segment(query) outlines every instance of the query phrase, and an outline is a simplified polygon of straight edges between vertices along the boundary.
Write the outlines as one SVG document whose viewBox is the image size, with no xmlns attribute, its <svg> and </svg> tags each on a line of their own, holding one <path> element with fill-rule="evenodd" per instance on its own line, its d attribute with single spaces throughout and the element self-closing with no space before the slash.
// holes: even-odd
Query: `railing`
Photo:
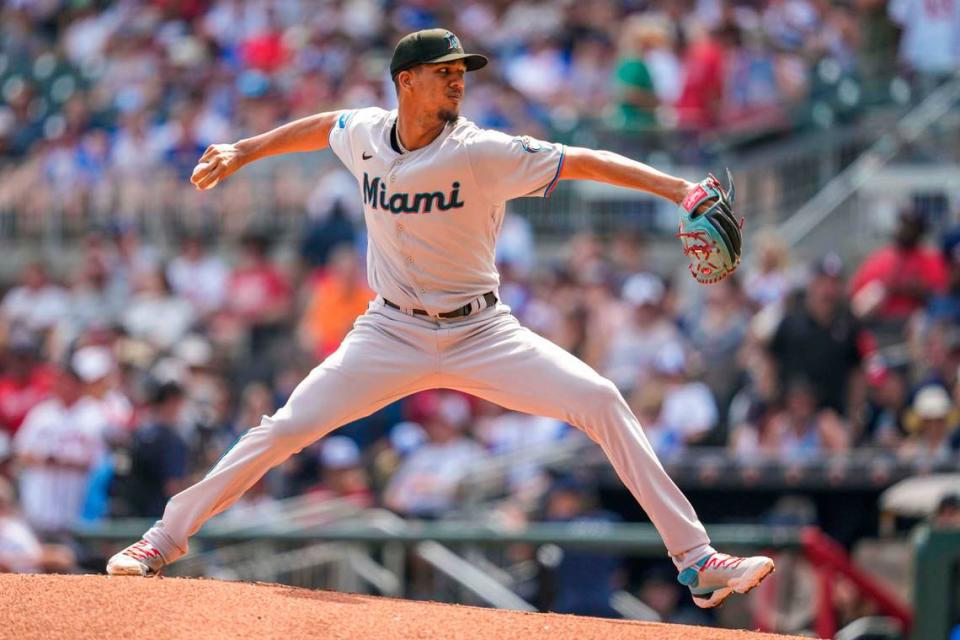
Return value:
<svg viewBox="0 0 960 640">
<path fill-rule="evenodd" d="M 821 230 L 824 238 L 814 244 L 829 246 L 847 253 L 855 253 L 862 248 L 849 243 L 857 240 L 856 223 L 862 220 L 851 213 L 847 215 L 844 226 L 827 227 L 825 223 L 834 214 L 853 204 L 853 197 L 869 186 L 887 165 L 899 158 L 909 166 L 918 165 L 937 171 L 947 166 L 954 176 L 960 161 L 956 149 L 956 142 L 960 136 L 960 120 L 951 113 L 960 102 L 960 73 L 932 92 L 915 107 L 904 115 L 854 159 L 841 169 L 786 220 L 779 222 L 777 232 L 791 246 L 796 247 L 816 230 Z M 908 193 L 917 187 L 909 184 L 902 184 L 903 192 Z M 941 186 L 944 191 L 950 190 L 948 181 Z M 868 215 L 876 217 L 876 210 L 870 210 Z"/>
<path fill-rule="evenodd" d="M 515 584 L 509 572 L 489 563 L 474 550 L 500 548 L 517 544 L 585 549 L 633 556 L 662 557 L 666 549 L 652 525 L 611 523 L 533 523 L 516 529 L 470 522 L 423 522 L 395 519 L 387 526 L 351 521 L 293 531 L 286 527 L 273 525 L 240 530 L 224 529 L 211 523 L 194 536 L 194 544 L 249 545 L 258 540 L 269 544 L 244 560 L 213 575 L 234 579 L 283 580 L 287 583 L 316 587 L 320 584 L 299 578 L 327 566 L 335 576 L 324 585 L 347 591 L 360 591 L 362 581 L 386 595 L 403 595 L 404 567 L 390 569 L 372 559 L 373 549 L 402 548 L 407 551 L 392 554 L 402 561 L 411 552 L 485 604 L 517 610 L 536 609 L 510 589 Z M 837 630 L 830 597 L 833 579 L 840 574 L 852 581 L 865 596 L 877 603 L 881 611 L 897 620 L 900 629 L 909 629 L 915 616 L 912 609 L 888 589 L 853 564 L 844 549 L 814 528 L 717 525 L 708 527 L 714 546 L 740 552 L 761 549 L 800 553 L 817 569 L 819 592 L 816 627 L 821 637 L 830 637 Z M 147 521 L 116 521 L 77 530 L 75 535 L 83 542 L 125 542 L 139 535 Z M 626 592 L 618 592 L 611 603 L 624 615 L 638 619 L 656 619 L 656 615 L 646 605 Z M 944 549 L 952 548 L 939 542 L 937 547 L 921 547 L 931 559 L 944 559 Z M 757 617 L 754 623 L 769 631 L 768 612 Z M 932 574 L 939 580 L 949 580 L 949 566 Z M 938 594 L 933 600 L 940 607 L 948 596 Z M 184 576 L 185 561 L 173 566 Z M 450 547 L 468 548 L 464 554 L 455 553 Z M 249 546 L 235 546 L 243 552 L 253 551 Z M 919 624 L 931 624 L 918 614 Z M 931 579 L 930 584 L 950 588 Z M 936 609 L 943 618 L 947 609 Z M 352 571 L 352 576 L 341 573 L 345 569 Z"/>
<path fill-rule="evenodd" d="M 246 168 L 209 193 L 199 193 L 171 167 L 163 166 L 147 176 L 111 172 L 95 183 L 51 178 L 38 159 L 0 168 L 0 245 L 27 241 L 53 248 L 115 223 L 138 226 L 152 242 L 163 245 L 174 240 L 185 229 L 204 229 L 228 240 L 253 224 L 289 238 L 302 226 L 307 202 L 323 175 L 338 165 L 329 151 L 316 154 L 297 154 L 268 159 Z M 620 138 L 590 137 L 582 143 L 608 147 L 677 174 L 699 179 L 708 169 L 721 175 L 724 167 L 732 168 L 737 182 L 741 212 L 752 222 L 749 228 L 782 222 L 783 217 L 814 195 L 826 182 L 850 163 L 888 124 L 889 117 L 878 116 L 854 126 L 811 131 L 746 150 L 723 149 L 705 159 L 707 166 L 677 165 L 663 149 L 676 148 L 683 136 L 663 134 L 653 141 Z M 672 205 L 638 192 L 579 182 L 562 184 L 549 200 L 533 198 L 514 200 L 509 208 L 528 218 L 541 238 L 564 238 L 581 229 L 606 233 L 630 227 L 642 232 L 673 232 Z"/>
</svg>

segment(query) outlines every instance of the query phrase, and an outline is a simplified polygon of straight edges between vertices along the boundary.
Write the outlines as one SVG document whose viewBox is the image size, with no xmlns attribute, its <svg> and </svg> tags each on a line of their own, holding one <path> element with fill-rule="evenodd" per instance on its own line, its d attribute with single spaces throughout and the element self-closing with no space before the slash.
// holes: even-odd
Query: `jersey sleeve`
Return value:
<svg viewBox="0 0 960 640">
<path fill-rule="evenodd" d="M 331 149 L 351 173 L 354 173 L 354 160 L 352 156 L 352 146 L 351 135 L 353 127 L 351 122 L 357 114 L 357 110 L 346 110 L 341 113 L 329 134 L 329 144 Z"/>
<path fill-rule="evenodd" d="M 356 175 L 355 169 L 357 162 L 356 155 L 357 151 L 363 143 L 364 136 L 369 135 L 370 126 L 363 127 L 364 122 L 369 125 L 385 113 L 382 109 L 375 107 L 342 111 L 330 132 L 328 140 L 331 149 L 351 173 Z"/>
<path fill-rule="evenodd" d="M 511 136 L 494 130 L 480 130 L 469 142 L 467 148 L 472 168 L 477 181 L 494 201 L 501 202 L 520 197 L 530 197 L 534 196 L 549 197 L 559 180 L 565 149 L 563 145 L 538 140 L 528 136 Z"/>
</svg>

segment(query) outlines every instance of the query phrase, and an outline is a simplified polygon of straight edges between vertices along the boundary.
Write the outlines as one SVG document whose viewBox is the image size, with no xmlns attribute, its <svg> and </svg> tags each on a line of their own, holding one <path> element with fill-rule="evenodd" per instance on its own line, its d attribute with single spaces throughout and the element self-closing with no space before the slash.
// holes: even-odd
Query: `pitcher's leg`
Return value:
<svg viewBox="0 0 960 640">
<path fill-rule="evenodd" d="M 707 534 L 690 503 L 664 470 L 642 430 L 641 426 L 614 385 L 577 358 L 545 339 L 522 327 L 512 316 L 502 315 L 472 336 L 465 337 L 461 345 L 444 354 L 444 374 L 457 381 L 453 386 L 513 410 L 557 418 L 578 427 L 602 447 L 621 479 L 648 515 L 663 539 L 668 551 L 680 567 L 692 563 L 711 551 Z"/>
<path fill-rule="evenodd" d="M 370 414 L 393 401 L 429 386 L 435 374 L 435 355 L 414 348 L 409 335 L 400 335 L 387 331 L 369 316 L 363 316 L 338 350 L 317 367 L 297 386 L 286 404 L 273 415 L 262 419 L 261 424 L 247 431 L 226 453 L 203 479 L 170 499 L 160 520 L 143 537 L 158 549 L 167 564 L 187 553 L 189 538 L 210 518 L 228 508 L 269 470 L 313 442 L 342 425 Z"/>
</svg>

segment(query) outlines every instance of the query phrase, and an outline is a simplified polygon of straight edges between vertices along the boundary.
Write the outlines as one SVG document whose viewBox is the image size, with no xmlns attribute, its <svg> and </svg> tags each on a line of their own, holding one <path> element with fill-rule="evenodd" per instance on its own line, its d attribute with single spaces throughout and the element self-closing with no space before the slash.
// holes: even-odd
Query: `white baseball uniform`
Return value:
<svg viewBox="0 0 960 640">
<path fill-rule="evenodd" d="M 510 409 L 557 418 L 583 430 L 604 449 L 619 475 L 654 523 L 678 566 L 688 565 L 710 550 L 708 538 L 691 505 L 661 467 L 638 422 L 615 386 L 580 360 L 522 326 L 502 303 L 488 306 L 483 294 L 498 291 L 499 277 L 494 263 L 495 245 L 507 200 L 525 196 L 548 196 L 557 183 L 564 156 L 564 146 L 479 128 L 463 117 L 450 124 L 427 146 L 408 152 L 394 150 L 390 138 L 397 112 L 369 108 L 343 113 L 330 133 L 330 147 L 358 180 L 369 238 L 367 264 L 370 285 L 378 294 L 338 349 L 298 384 L 285 406 L 245 433 L 203 480 L 170 499 L 162 519 L 144 535 L 170 563 L 187 551 L 188 538 L 210 518 L 230 506 L 269 469 L 340 426 L 367 415 L 411 393 L 432 388 L 451 388 L 473 394 Z M 448 320 L 437 316 L 470 304 L 471 315 Z M 413 314 L 414 309 L 425 310 L 429 315 Z"/>
</svg>

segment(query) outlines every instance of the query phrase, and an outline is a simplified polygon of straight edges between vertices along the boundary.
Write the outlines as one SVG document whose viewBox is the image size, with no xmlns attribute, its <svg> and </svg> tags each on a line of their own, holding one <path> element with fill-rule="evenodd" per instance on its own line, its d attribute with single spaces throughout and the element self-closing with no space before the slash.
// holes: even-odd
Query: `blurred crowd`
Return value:
<svg viewBox="0 0 960 640">
<path fill-rule="evenodd" d="M 960 462 L 960 226 L 931 244 L 924 215 L 905 209 L 889 242 L 854 268 L 832 254 L 798 265 L 772 235 L 754 239 L 758 260 L 741 274 L 709 287 L 685 287 L 689 279 L 656 272 L 641 237 L 625 232 L 606 242 L 587 233 L 572 238 L 563 261 L 539 265 L 529 229 L 522 218 L 508 217 L 498 260 L 502 275 L 501 296 L 523 323 L 581 358 L 617 383 L 659 455 L 668 462 L 705 446 L 726 448 L 730 456 L 798 465 L 869 447 L 923 471 Z M 123 516 L 158 517 L 168 497 L 202 476 L 236 438 L 276 410 L 312 367 L 336 348 L 373 296 L 364 279 L 361 230 L 346 225 L 340 231 L 344 241 L 330 247 L 328 233 L 305 234 L 294 258 L 277 251 L 267 235 L 250 230 L 232 251 L 195 234 L 184 237 L 174 255 L 164 255 L 131 227 L 86 239 L 79 262 L 69 273 L 52 275 L 42 263 L 28 263 L 0 303 L 0 473 L 16 485 L 25 522 L 43 543 L 64 544 L 76 523 Z M 299 495 L 346 498 L 360 506 L 384 506 L 407 517 L 440 518 L 458 511 L 469 474 L 497 455 L 521 450 L 534 451 L 582 434 L 555 420 L 518 414 L 449 390 L 414 395 L 344 428 L 282 464 L 243 499 L 246 506 L 269 511 L 278 499 Z M 539 518 L 552 478 L 536 461 L 513 464 L 506 480 L 506 514 Z"/>
<path fill-rule="evenodd" d="M 95 187 L 106 179 L 123 185 L 117 198 L 135 198 L 143 175 L 187 177 L 197 156 L 208 144 L 239 139 L 321 110 L 395 103 L 386 67 L 396 40 L 409 31 L 442 24 L 456 31 L 469 49 L 489 54 L 495 63 L 471 79 L 463 111 L 480 125 L 563 139 L 587 125 L 621 132 L 680 131 L 696 136 L 731 130 L 749 136 L 772 127 L 787 128 L 812 118 L 825 126 L 857 107 L 878 100 L 909 99 L 909 85 L 890 81 L 897 77 L 935 80 L 952 72 L 960 62 L 960 24 L 955 3 L 924 0 L 739 0 L 625 0 L 541 1 L 473 0 L 455 5 L 437 0 L 341 0 L 318 3 L 301 0 L 15 0 L 0 6 L 0 158 L 14 161 L 22 173 L 0 190 L 0 205 L 39 209 L 58 193 L 71 195 L 60 206 L 98 197 Z M 27 187 L 37 182 L 52 185 L 53 194 Z"/>
</svg>

